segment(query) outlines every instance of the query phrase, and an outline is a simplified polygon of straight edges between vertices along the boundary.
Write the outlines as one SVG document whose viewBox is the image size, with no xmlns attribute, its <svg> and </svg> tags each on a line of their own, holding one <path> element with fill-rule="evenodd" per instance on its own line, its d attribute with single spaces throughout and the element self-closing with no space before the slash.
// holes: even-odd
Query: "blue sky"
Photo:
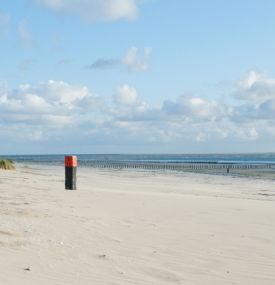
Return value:
<svg viewBox="0 0 275 285">
<path fill-rule="evenodd" d="M 218 152 L 254 152 L 275 151 L 275 81 L 274 62 L 275 40 L 275 2 L 266 0 L 259 1 L 177 0 L 171 1 L 145 0 L 0 0 L 0 50 L 1 54 L 0 77 L 0 136 L 5 139 L 1 140 L 0 153 L 132 153 L 163 152 L 167 153 Z"/>
</svg>

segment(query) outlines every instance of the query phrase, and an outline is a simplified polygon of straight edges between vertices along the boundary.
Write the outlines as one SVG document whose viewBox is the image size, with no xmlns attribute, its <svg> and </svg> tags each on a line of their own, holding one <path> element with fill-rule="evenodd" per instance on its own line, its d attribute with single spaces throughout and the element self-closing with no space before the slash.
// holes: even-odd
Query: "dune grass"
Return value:
<svg viewBox="0 0 275 285">
<path fill-rule="evenodd" d="M 15 168 L 13 161 L 4 159 L 5 160 L 0 160 L 0 169 L 10 170 L 14 170 Z"/>
</svg>

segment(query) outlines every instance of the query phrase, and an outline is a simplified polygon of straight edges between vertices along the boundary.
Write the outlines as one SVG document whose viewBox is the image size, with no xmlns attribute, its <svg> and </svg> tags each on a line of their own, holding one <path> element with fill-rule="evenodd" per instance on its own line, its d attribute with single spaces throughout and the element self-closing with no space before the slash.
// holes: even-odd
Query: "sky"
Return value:
<svg viewBox="0 0 275 285">
<path fill-rule="evenodd" d="M 172 0 L 4 0 L 0 1 L 0 154 L 114 153 L 210 153 L 275 152 L 275 0 Z"/>
</svg>

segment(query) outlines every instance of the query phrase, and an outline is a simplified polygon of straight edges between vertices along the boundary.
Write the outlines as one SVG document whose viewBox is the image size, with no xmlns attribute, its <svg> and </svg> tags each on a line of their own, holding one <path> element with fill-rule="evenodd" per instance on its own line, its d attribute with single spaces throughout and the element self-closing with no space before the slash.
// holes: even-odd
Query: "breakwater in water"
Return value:
<svg viewBox="0 0 275 285">
<path fill-rule="evenodd" d="M 227 172 L 233 169 L 272 169 L 275 164 L 267 163 L 240 163 L 236 162 L 232 163 L 220 162 L 214 163 L 216 162 L 158 162 L 154 162 L 150 161 L 144 162 L 134 161 L 136 162 L 118 161 L 107 161 L 100 160 L 96 161 L 90 161 L 89 164 L 90 167 L 103 168 L 115 168 L 117 169 L 122 168 L 145 169 L 149 169 L 153 170 L 155 169 L 170 170 L 174 170 L 178 171 L 183 170 L 208 170 L 213 169 L 220 170 L 225 169 Z"/>
<path fill-rule="evenodd" d="M 228 175 L 258 178 L 275 180 L 275 163 L 240 163 L 236 162 L 232 163 L 218 162 L 219 163 L 203 162 L 182 162 L 178 163 L 168 162 L 145 162 L 147 163 L 140 162 L 106 161 L 94 161 L 91 163 L 89 163 L 89 167 L 101 169 L 115 169 L 119 170 L 127 169 L 139 171 L 164 171 L 185 172 L 189 172 L 209 174 L 223 175 L 227 174 Z"/>
</svg>

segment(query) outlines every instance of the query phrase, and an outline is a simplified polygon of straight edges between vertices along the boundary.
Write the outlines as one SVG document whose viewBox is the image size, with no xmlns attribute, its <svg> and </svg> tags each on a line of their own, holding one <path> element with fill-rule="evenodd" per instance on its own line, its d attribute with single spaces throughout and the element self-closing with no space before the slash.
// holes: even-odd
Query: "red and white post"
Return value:
<svg viewBox="0 0 275 285">
<path fill-rule="evenodd" d="M 76 181 L 77 163 L 77 157 L 75 156 L 65 156 L 64 162 L 65 166 L 65 189 L 68 190 L 76 190 Z"/>
</svg>

